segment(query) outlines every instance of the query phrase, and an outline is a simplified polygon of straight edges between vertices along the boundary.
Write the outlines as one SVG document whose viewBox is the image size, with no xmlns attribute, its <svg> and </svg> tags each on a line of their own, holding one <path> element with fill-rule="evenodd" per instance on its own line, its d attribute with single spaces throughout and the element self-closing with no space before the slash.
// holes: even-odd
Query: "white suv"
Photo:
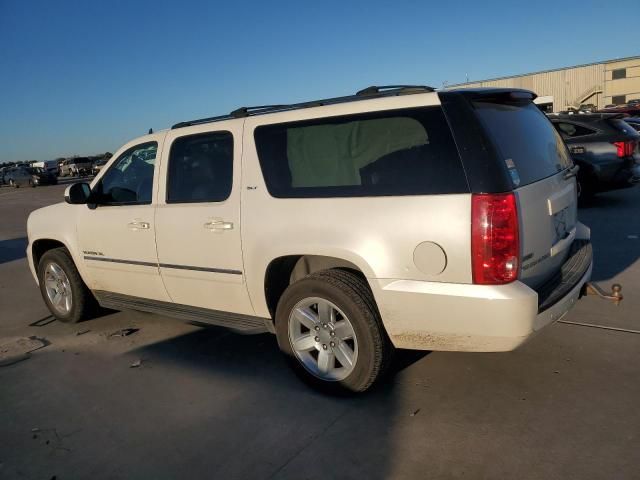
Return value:
<svg viewBox="0 0 640 480">
<path fill-rule="evenodd" d="M 165 131 L 146 135 L 123 146 L 90 184 L 77 183 L 66 189 L 65 202 L 32 212 L 28 222 L 28 260 L 50 311 L 61 321 L 76 322 L 88 316 L 93 306 L 141 310 L 253 332 L 272 331 L 296 371 L 313 384 L 357 391 L 367 390 L 384 371 L 395 348 L 489 352 L 513 350 L 547 324 L 560 318 L 576 303 L 591 275 L 592 257 L 588 228 L 577 222 L 575 170 L 564 144 L 547 118 L 532 104 L 535 95 L 525 90 L 487 89 L 436 92 L 428 87 L 370 87 L 355 95 L 300 104 L 238 109 L 229 115 L 180 123 Z"/>
</svg>

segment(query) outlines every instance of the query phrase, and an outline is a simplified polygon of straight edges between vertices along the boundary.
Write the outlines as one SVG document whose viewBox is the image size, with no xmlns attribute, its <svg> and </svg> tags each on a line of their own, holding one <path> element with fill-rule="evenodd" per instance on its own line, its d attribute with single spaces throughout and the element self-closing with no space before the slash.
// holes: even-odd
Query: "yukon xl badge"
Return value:
<svg viewBox="0 0 640 480">
<path fill-rule="evenodd" d="M 103 256 L 105 255 L 101 252 L 91 251 L 84 251 L 83 249 L 83 254 L 88 255 L 99 256 Z"/>
</svg>

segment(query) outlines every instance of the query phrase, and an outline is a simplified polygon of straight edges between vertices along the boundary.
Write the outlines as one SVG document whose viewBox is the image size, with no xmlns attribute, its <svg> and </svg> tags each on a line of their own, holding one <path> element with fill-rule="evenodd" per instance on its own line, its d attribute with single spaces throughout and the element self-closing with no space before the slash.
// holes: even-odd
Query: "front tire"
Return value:
<svg viewBox="0 0 640 480">
<path fill-rule="evenodd" d="M 47 251 L 42 257 L 38 266 L 38 276 L 41 293 L 46 304 L 53 316 L 61 322 L 70 323 L 76 323 L 87 318 L 95 311 L 96 305 L 95 299 L 83 281 L 69 253 L 66 248 L 61 247 Z"/>
<path fill-rule="evenodd" d="M 314 273 L 294 283 L 287 288 L 279 301 L 276 313 L 276 330 L 279 347 L 296 373 L 307 383 L 324 391 L 339 392 L 364 392 L 382 377 L 391 361 L 393 348 L 385 332 L 372 294 L 365 280 L 359 276 L 348 271 L 335 269 Z"/>
</svg>

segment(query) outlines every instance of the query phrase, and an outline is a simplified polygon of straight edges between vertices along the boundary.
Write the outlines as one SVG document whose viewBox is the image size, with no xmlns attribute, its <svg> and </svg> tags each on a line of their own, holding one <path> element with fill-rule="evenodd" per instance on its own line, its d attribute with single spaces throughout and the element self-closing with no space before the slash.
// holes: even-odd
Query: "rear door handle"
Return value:
<svg viewBox="0 0 640 480">
<path fill-rule="evenodd" d="M 136 230 L 146 230 L 150 229 L 150 224 L 151 223 L 142 221 L 135 220 L 127 224 L 128 228 L 135 231 Z"/>
<path fill-rule="evenodd" d="M 227 222 L 220 220 L 213 220 L 208 222 L 203 225 L 204 228 L 210 230 L 229 230 L 233 229 L 234 225 L 232 222 Z"/>
</svg>

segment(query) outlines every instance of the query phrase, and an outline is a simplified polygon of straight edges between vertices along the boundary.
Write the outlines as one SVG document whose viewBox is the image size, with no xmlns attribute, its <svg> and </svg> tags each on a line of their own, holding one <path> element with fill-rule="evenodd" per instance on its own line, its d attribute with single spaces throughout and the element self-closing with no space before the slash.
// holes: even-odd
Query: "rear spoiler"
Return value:
<svg viewBox="0 0 640 480">
<path fill-rule="evenodd" d="M 472 88 L 468 89 L 462 89 L 448 90 L 440 93 L 450 92 L 459 94 L 472 101 L 477 101 L 501 103 L 524 102 L 533 102 L 537 96 L 533 91 L 515 88 Z"/>
</svg>

